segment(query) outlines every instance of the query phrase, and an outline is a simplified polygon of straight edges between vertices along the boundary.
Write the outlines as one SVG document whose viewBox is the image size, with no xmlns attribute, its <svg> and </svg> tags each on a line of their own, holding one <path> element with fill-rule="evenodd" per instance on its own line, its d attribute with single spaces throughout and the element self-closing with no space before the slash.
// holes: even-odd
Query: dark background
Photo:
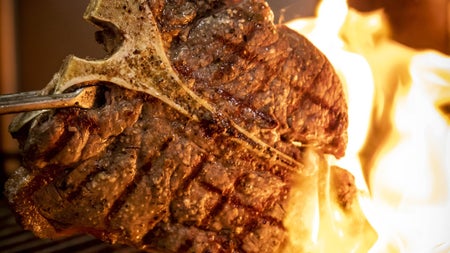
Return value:
<svg viewBox="0 0 450 253">
<path fill-rule="evenodd" d="M 17 4 L 17 30 L 18 76 L 19 90 L 39 89 L 49 81 L 54 73 L 58 70 L 63 59 L 69 54 L 74 54 L 81 57 L 99 57 L 103 56 L 103 50 L 94 40 L 95 27 L 81 19 L 89 0 L 14 0 Z M 393 30 L 394 38 L 408 45 L 419 48 L 434 48 L 448 53 L 450 49 L 447 30 L 448 14 L 448 0 L 348 0 L 352 5 L 362 10 L 369 10 L 384 7 L 393 24 Z M 319 0 L 270 0 L 269 3 L 274 11 L 276 21 L 279 21 L 280 14 L 284 13 L 284 20 L 314 15 L 316 5 Z"/>
</svg>

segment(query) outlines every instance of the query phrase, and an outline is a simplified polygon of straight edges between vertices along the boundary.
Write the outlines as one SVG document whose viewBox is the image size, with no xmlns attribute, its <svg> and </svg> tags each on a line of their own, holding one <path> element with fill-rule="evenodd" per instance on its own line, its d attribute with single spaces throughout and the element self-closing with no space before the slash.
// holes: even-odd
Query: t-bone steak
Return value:
<svg viewBox="0 0 450 253">
<path fill-rule="evenodd" d="M 91 0 L 84 17 L 99 27 L 96 37 L 109 54 L 105 59 L 89 60 L 70 56 L 49 84 L 42 90 L 42 94 L 61 93 L 85 86 L 98 85 L 99 89 L 96 105 L 91 109 L 67 108 L 21 114 L 11 123 L 10 130 L 19 141 L 23 162 L 6 183 L 6 194 L 22 225 L 41 237 L 54 238 L 87 232 L 107 242 L 126 244 L 154 252 L 314 252 L 326 238 L 320 218 L 331 217 L 332 210 L 358 217 L 349 222 L 355 237 L 367 229 L 367 222 L 360 213 L 352 176 L 344 170 L 329 165 L 329 156 L 342 157 L 346 149 L 347 109 L 343 87 L 327 58 L 302 36 L 282 25 L 275 25 L 269 5 L 263 0 Z"/>
</svg>

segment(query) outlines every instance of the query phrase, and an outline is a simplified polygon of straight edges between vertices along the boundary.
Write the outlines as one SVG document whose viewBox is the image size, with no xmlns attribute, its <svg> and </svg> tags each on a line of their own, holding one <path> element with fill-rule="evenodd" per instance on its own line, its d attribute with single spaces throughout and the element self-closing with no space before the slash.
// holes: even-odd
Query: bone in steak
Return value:
<svg viewBox="0 0 450 253">
<path fill-rule="evenodd" d="M 164 0 L 142 1 L 92 0 L 84 17 L 105 29 L 96 36 L 110 54 L 107 59 L 92 61 L 71 57 L 43 92 L 56 93 L 82 86 L 95 84 L 102 87 L 101 99 L 96 107 L 88 110 L 74 108 L 53 110 L 20 116 L 10 125 L 13 134 L 19 141 L 24 163 L 7 181 L 6 194 L 21 223 L 40 237 L 54 238 L 79 233 L 89 233 L 108 242 L 129 244 L 146 250 L 160 252 L 276 252 L 291 249 L 301 252 L 311 245 L 312 228 L 303 222 L 296 228 L 303 243 L 292 243 L 288 218 L 294 213 L 303 215 L 309 212 L 314 196 L 332 196 L 343 211 L 355 209 L 355 186 L 349 173 L 337 168 L 328 168 L 326 155 L 343 156 L 346 144 L 347 112 L 343 89 L 329 62 L 317 49 L 302 36 L 281 25 L 274 25 L 268 4 L 260 0 L 210 0 L 206 1 Z M 331 184 L 323 175 L 332 170 L 336 176 Z M 366 222 L 362 219 L 353 224 L 357 227 Z M 330 184 L 334 194 L 327 191 Z"/>
</svg>

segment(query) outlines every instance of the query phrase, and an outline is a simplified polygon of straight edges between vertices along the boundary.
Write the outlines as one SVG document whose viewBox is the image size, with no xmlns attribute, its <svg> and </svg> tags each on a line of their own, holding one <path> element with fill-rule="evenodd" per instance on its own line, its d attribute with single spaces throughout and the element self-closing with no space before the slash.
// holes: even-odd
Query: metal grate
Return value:
<svg viewBox="0 0 450 253">
<path fill-rule="evenodd" d="M 69 253 L 73 252 L 94 253 L 138 253 L 143 251 L 120 245 L 112 245 L 106 244 L 90 236 L 82 235 L 72 237 L 59 240 L 40 239 L 34 236 L 31 232 L 23 230 L 16 222 L 14 216 L 8 207 L 4 199 L 0 199 L 0 252 L 17 253 L 21 252 L 46 253 Z"/>
</svg>

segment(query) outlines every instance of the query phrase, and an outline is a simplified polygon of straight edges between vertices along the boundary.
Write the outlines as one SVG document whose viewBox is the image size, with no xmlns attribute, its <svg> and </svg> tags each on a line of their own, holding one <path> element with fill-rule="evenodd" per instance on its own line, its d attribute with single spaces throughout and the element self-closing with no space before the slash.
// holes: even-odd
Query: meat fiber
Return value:
<svg viewBox="0 0 450 253">
<path fill-rule="evenodd" d="M 326 156 L 343 157 L 346 144 L 347 111 L 343 88 L 327 59 L 305 38 L 281 25 L 273 25 L 270 7 L 262 0 L 211 0 L 207 1 L 163 0 L 142 1 L 92 0 L 85 18 L 104 28 L 96 36 L 110 54 L 108 59 L 93 61 L 70 58 L 43 92 L 56 93 L 86 85 L 100 85 L 102 98 L 95 108 L 86 110 L 75 108 L 52 110 L 19 116 L 11 126 L 12 133 L 19 141 L 24 162 L 7 183 L 6 194 L 22 225 L 39 236 L 54 238 L 79 233 L 89 233 L 108 242 L 129 244 L 149 251 L 166 252 L 277 252 L 289 249 L 307 250 L 311 243 L 312 228 L 304 224 L 297 228 L 304 243 L 292 243 L 287 217 L 294 213 L 308 213 L 311 209 L 311 196 L 319 196 L 309 186 L 314 185 L 323 193 L 331 184 L 332 198 L 342 212 L 356 207 L 355 188 L 351 175 L 343 170 L 328 166 Z M 336 171 L 332 184 L 320 174 Z M 363 219 L 351 224 L 359 227 L 366 223 Z"/>
</svg>

